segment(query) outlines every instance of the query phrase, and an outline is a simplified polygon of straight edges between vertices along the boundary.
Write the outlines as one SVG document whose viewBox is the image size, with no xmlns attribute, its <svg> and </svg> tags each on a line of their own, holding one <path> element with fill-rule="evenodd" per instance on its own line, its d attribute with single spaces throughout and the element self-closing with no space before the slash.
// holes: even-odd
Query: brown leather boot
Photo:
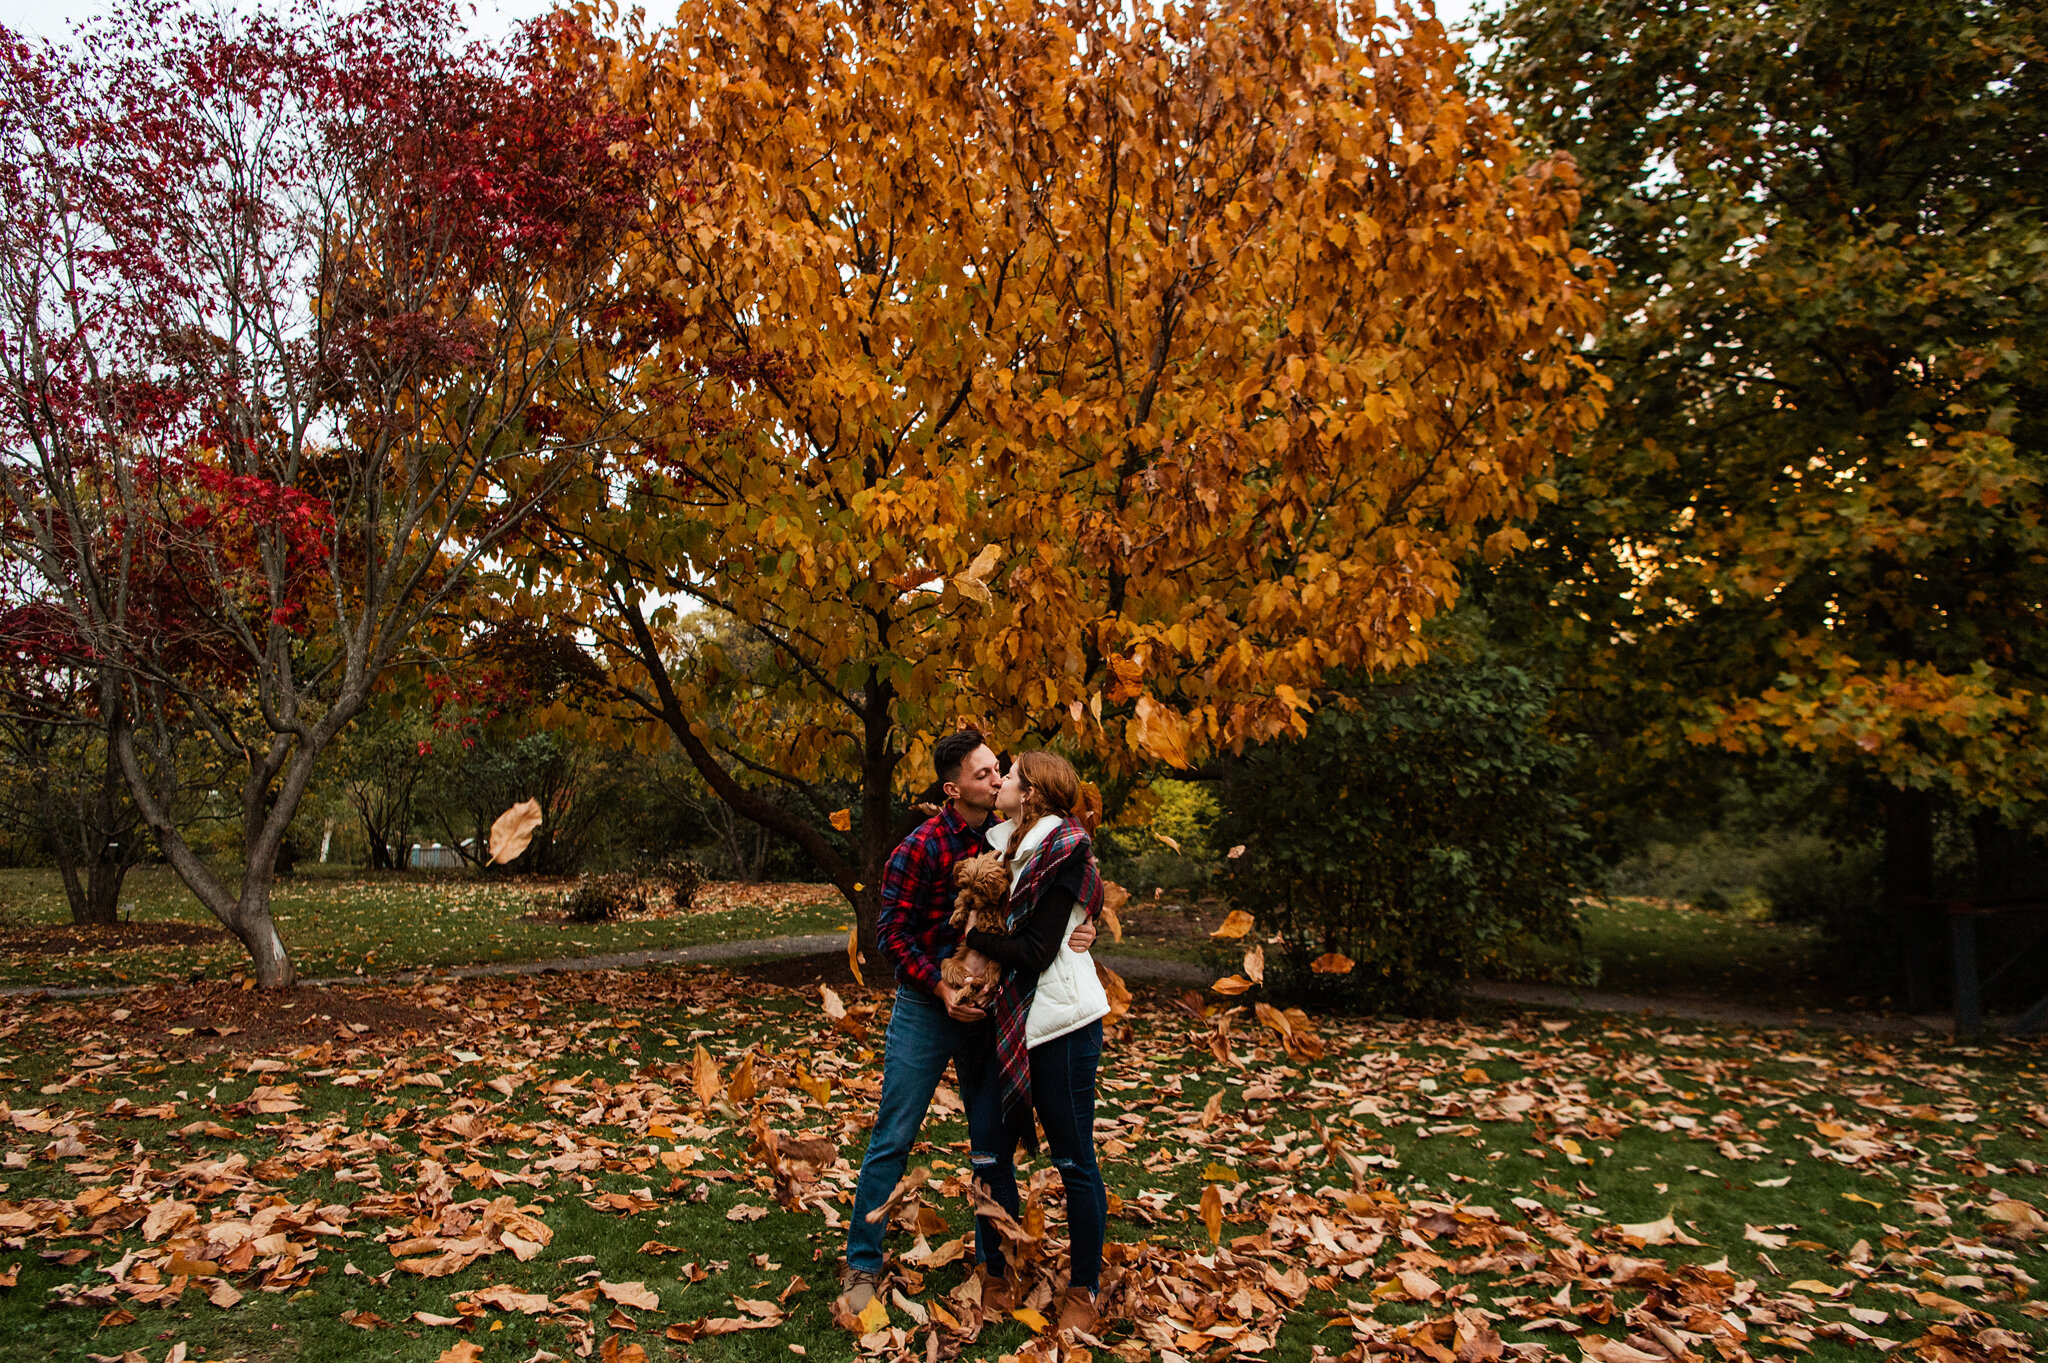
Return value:
<svg viewBox="0 0 2048 1363">
<path fill-rule="evenodd" d="M 854 1268 L 848 1264 L 841 1271 L 841 1292 L 834 1304 L 833 1316 L 842 1324 L 857 1317 L 880 1295 L 884 1275 Z"/>
<path fill-rule="evenodd" d="M 1099 1320 L 1093 1293 L 1083 1287 L 1071 1285 L 1059 1296 L 1056 1329 L 1062 1331 L 1074 1329 L 1093 1334 Z"/>
</svg>

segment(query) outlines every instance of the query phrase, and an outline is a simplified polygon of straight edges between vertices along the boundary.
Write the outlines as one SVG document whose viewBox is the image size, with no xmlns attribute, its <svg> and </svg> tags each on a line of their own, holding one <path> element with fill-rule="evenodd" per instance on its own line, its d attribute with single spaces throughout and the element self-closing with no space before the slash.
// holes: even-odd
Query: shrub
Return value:
<svg viewBox="0 0 2048 1363">
<path fill-rule="evenodd" d="M 1595 873 L 1588 844 L 1563 785 L 1573 754 L 1544 733 L 1550 690 L 1518 668 L 1484 663 L 1433 663 L 1404 674 L 1400 683 L 1356 685 L 1318 710 L 1305 737 L 1249 750 L 1224 780 L 1217 844 L 1246 844 L 1244 856 L 1224 863 L 1224 881 L 1233 905 L 1254 914 L 1260 938 L 1277 933 L 1278 957 L 1267 960 L 1267 983 L 1278 992 L 1327 1003 L 1440 1012 L 1453 1008 L 1459 982 L 1472 970 L 1505 964 L 1533 940 L 1571 940 L 1575 934 L 1571 895 Z M 1310 964 L 1327 953 L 1340 953 L 1356 962 L 1348 974 L 1316 974 Z"/>
<path fill-rule="evenodd" d="M 639 876 L 626 872 L 581 875 L 563 900 L 563 910 L 572 921 L 586 923 L 609 921 L 632 912 L 643 912 L 646 907 L 646 889 Z"/>
<path fill-rule="evenodd" d="M 667 891 L 671 896 L 674 909 L 679 912 L 688 910 L 708 877 L 703 866 L 695 860 L 675 858 L 670 858 L 636 869 L 639 878 L 650 888 Z"/>
</svg>

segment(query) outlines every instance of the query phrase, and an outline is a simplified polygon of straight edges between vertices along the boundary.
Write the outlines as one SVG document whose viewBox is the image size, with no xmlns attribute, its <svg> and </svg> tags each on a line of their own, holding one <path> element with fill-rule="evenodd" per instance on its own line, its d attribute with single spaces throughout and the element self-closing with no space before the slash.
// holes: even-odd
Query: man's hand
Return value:
<svg viewBox="0 0 2048 1363">
<path fill-rule="evenodd" d="M 986 1015 L 983 1009 L 960 1003 L 962 991 L 942 982 L 936 988 L 936 996 L 954 1020 L 964 1023 L 974 1023 L 984 1020 Z"/>
<path fill-rule="evenodd" d="M 1093 920 L 1084 918 L 1081 924 L 1077 927 L 1068 940 L 1068 946 L 1075 952 L 1087 952 L 1097 935 Z"/>
</svg>

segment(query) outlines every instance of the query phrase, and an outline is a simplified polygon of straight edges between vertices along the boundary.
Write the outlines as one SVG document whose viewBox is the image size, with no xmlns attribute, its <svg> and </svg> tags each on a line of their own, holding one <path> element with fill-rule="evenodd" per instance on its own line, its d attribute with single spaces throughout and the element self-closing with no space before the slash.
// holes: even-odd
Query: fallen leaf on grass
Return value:
<svg viewBox="0 0 2048 1363">
<path fill-rule="evenodd" d="M 499 1284 L 467 1294 L 468 1299 L 481 1305 L 505 1311 L 534 1315 L 542 1314 L 550 1308 L 550 1298 L 545 1294 L 523 1292 L 509 1284 Z"/>
<path fill-rule="evenodd" d="M 1688 1236 L 1677 1225 L 1672 1215 L 1668 1215 L 1654 1222 L 1620 1224 L 1616 1228 L 1624 1237 L 1644 1245 L 1659 1245 L 1672 1244 L 1697 1246 L 1702 1242 Z"/>
<path fill-rule="evenodd" d="M 642 1281 L 615 1283 L 600 1280 L 596 1286 L 604 1297 L 618 1304 L 645 1310 L 655 1310 L 659 1308 L 659 1298 L 657 1294 L 647 1289 Z"/>
</svg>

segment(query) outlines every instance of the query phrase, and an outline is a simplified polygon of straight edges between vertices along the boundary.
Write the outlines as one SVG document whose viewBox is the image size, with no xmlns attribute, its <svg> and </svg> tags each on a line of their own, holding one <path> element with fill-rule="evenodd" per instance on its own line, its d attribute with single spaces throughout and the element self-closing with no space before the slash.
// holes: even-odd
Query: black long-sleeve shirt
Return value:
<svg viewBox="0 0 2048 1363">
<path fill-rule="evenodd" d="M 998 935 L 976 930 L 966 933 L 966 944 L 996 962 L 1035 977 L 1052 964 L 1068 935 L 1068 923 L 1082 887 L 1086 867 L 1084 855 L 1069 856 L 1042 893 L 1036 906 L 1016 934 Z"/>
</svg>

